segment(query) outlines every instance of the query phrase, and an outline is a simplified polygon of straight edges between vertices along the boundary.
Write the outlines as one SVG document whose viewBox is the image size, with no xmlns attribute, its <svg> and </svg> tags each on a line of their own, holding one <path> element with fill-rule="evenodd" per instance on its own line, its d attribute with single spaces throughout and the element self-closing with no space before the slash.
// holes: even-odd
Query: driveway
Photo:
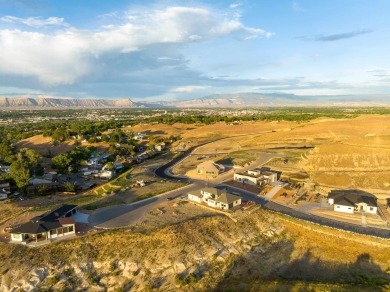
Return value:
<svg viewBox="0 0 390 292">
<path fill-rule="evenodd" d="M 271 198 L 276 195 L 282 188 L 281 186 L 277 186 L 273 187 L 265 196 L 265 199 L 269 200 L 273 199 Z"/>
<path fill-rule="evenodd" d="M 177 197 L 182 195 L 186 195 L 190 191 L 204 187 L 204 184 L 199 182 L 186 186 L 176 190 L 170 191 L 148 199 L 129 204 L 116 206 L 110 206 L 96 210 L 89 216 L 88 220 L 90 225 L 99 228 L 108 228 L 106 229 L 124 227 L 134 223 L 141 219 L 143 215 L 160 205 L 168 203 L 167 198 L 170 197 Z"/>
</svg>

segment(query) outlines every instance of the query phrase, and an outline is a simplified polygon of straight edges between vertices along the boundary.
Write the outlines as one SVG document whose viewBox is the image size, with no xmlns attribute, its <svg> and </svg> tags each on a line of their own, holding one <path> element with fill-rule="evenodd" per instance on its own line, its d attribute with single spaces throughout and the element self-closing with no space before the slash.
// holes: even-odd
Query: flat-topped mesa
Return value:
<svg viewBox="0 0 390 292">
<path fill-rule="evenodd" d="M 65 98 L 60 98 L 40 97 L 34 98 L 26 97 L 16 98 L 0 97 L 0 107 L 3 108 L 57 108 L 98 108 L 102 107 L 113 108 L 134 108 L 145 107 L 145 104 L 133 102 L 131 99 L 121 99 L 117 100 L 113 99 L 87 99 Z"/>
</svg>

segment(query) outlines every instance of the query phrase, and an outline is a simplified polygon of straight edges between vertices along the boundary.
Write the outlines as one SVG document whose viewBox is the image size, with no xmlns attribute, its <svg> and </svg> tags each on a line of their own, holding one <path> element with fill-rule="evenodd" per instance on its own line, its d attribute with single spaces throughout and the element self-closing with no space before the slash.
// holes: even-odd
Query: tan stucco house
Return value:
<svg viewBox="0 0 390 292">
<path fill-rule="evenodd" d="M 214 176 L 219 174 L 223 172 L 225 169 L 223 165 L 217 164 L 214 161 L 210 160 L 209 160 L 202 163 L 197 166 L 197 174 L 204 175 L 212 175 Z"/>
</svg>

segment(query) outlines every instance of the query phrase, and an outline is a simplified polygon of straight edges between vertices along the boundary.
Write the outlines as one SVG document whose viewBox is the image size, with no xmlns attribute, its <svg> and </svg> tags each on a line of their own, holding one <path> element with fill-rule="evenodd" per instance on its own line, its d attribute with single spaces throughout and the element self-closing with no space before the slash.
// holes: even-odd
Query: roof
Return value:
<svg viewBox="0 0 390 292">
<path fill-rule="evenodd" d="M 213 195 L 215 200 L 223 203 L 230 204 L 237 200 L 238 200 L 241 198 L 240 196 L 229 193 L 224 190 L 222 190 L 214 188 L 205 188 L 201 190 L 201 191 L 209 193 Z"/>
<path fill-rule="evenodd" d="M 62 206 L 48 213 L 43 215 L 40 219 L 42 221 L 52 221 L 64 216 L 65 214 L 74 209 L 78 206 L 76 205 L 62 205 Z"/>
<path fill-rule="evenodd" d="M 199 169 L 206 169 L 206 171 L 209 170 L 215 171 L 219 171 L 220 169 L 218 165 L 213 162 L 215 161 L 209 160 L 207 161 L 206 161 L 202 163 L 201 163 L 196 167 Z"/>
<path fill-rule="evenodd" d="M 250 174 L 246 172 L 241 172 L 239 173 L 235 173 L 235 174 L 246 177 L 257 178 L 261 178 L 262 176 L 262 174 L 256 175 Z"/>
<path fill-rule="evenodd" d="M 61 225 L 66 225 L 75 224 L 75 222 L 73 218 L 71 217 L 66 217 L 64 218 L 59 218 L 58 220 Z"/>
<path fill-rule="evenodd" d="M 203 196 L 201 192 L 201 190 L 195 190 L 195 191 L 188 193 L 191 195 L 196 196 L 200 198 L 204 197 Z"/>
<path fill-rule="evenodd" d="M 210 188 L 203 188 L 201 191 L 209 193 L 215 196 L 218 196 L 225 192 L 227 192 L 216 188 L 208 187 Z"/>
<path fill-rule="evenodd" d="M 239 200 L 241 197 L 237 195 L 232 194 L 225 192 L 218 197 L 218 201 L 222 202 L 220 203 L 230 204 L 234 202 L 235 201 Z"/>
<path fill-rule="evenodd" d="M 328 198 L 334 200 L 334 204 L 341 205 L 350 206 L 354 206 L 360 203 L 364 203 L 372 207 L 377 207 L 377 198 L 372 194 L 359 190 L 333 190 L 328 194 Z"/>
<path fill-rule="evenodd" d="M 37 234 L 49 231 L 50 230 L 55 229 L 61 227 L 61 225 L 59 221 L 45 222 L 40 221 L 39 218 L 35 218 L 29 222 L 26 223 L 12 229 L 11 233 L 15 233 L 20 234 L 18 233 L 31 234 Z"/>
<path fill-rule="evenodd" d="M 11 233 L 15 233 L 20 234 L 20 233 L 29 234 L 37 234 L 49 231 L 60 227 L 64 225 L 75 224 L 74 220 L 70 217 L 62 218 L 65 214 L 77 207 L 77 205 L 64 205 L 48 213 L 34 218 L 30 221 L 12 229 Z"/>
</svg>

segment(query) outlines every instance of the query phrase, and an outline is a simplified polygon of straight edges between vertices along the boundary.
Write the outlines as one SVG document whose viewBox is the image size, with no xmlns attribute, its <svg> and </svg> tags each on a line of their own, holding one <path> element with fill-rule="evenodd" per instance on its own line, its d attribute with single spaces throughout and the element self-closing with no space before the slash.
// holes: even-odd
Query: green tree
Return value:
<svg viewBox="0 0 390 292">
<path fill-rule="evenodd" d="M 52 160 L 51 160 L 54 167 L 55 168 L 59 171 L 61 172 L 65 172 L 72 162 L 72 160 L 69 154 L 65 153 L 61 154 L 60 154 L 52 158 Z"/>
<path fill-rule="evenodd" d="M 115 166 L 113 162 L 108 162 L 104 167 L 104 169 L 109 169 L 107 170 L 114 169 Z"/>
<path fill-rule="evenodd" d="M 75 187 L 71 182 L 67 182 L 64 186 L 65 191 L 68 192 L 73 192 L 75 191 Z"/>
<path fill-rule="evenodd" d="M 39 162 L 42 157 L 42 156 L 40 153 L 33 149 L 29 149 L 25 148 L 23 150 L 24 157 L 27 159 L 31 166 L 36 166 Z"/>
<path fill-rule="evenodd" d="M 8 163 L 12 163 L 15 159 L 14 150 L 12 146 L 8 143 L 4 142 L 0 144 L 0 160 L 2 160 Z"/>
<path fill-rule="evenodd" d="M 39 162 L 34 169 L 34 174 L 37 176 L 43 176 L 44 174 L 44 168 Z"/>
<path fill-rule="evenodd" d="M 27 162 L 22 160 L 16 160 L 11 164 L 10 169 L 10 173 L 12 178 L 15 182 L 18 188 L 24 193 L 27 186 L 28 186 L 30 178 L 30 171 L 29 166 Z"/>
<path fill-rule="evenodd" d="M 57 128 L 53 133 L 52 136 L 51 136 L 54 141 L 58 141 L 62 142 L 66 140 L 68 137 L 68 136 L 65 130 L 61 128 Z"/>
</svg>

